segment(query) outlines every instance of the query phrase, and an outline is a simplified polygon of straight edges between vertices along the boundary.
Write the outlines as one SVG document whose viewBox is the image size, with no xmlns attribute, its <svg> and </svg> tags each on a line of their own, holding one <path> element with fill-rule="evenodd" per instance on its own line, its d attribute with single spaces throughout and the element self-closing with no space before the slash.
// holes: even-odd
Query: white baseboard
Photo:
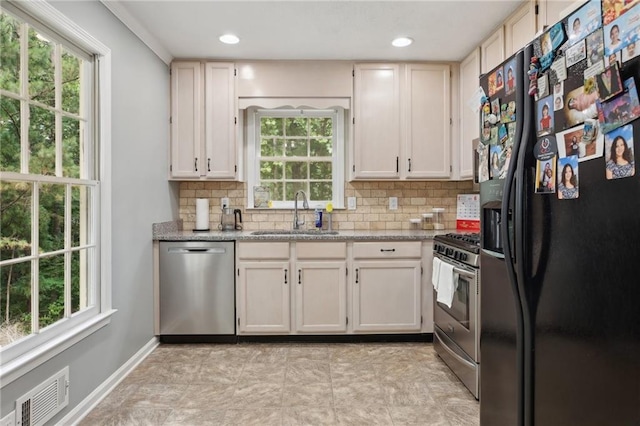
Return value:
<svg viewBox="0 0 640 426">
<path fill-rule="evenodd" d="M 59 424 L 70 425 L 76 425 L 85 417 L 130 373 L 158 346 L 159 342 L 158 338 L 154 337 L 126 362 L 81 402 L 68 413 L 60 420 Z"/>
</svg>

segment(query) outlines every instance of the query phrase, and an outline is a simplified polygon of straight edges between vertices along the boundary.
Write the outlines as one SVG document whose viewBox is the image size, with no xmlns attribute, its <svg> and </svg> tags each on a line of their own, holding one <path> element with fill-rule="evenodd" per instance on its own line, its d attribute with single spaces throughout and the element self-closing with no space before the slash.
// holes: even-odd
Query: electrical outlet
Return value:
<svg viewBox="0 0 640 426">
<path fill-rule="evenodd" d="M 392 210 L 397 210 L 398 208 L 398 201 L 397 197 L 389 197 L 389 209 Z"/>
<path fill-rule="evenodd" d="M 221 208 L 226 208 L 230 207 L 229 204 L 229 199 L 228 197 L 224 197 L 220 199 L 221 201 Z"/>
<path fill-rule="evenodd" d="M 12 412 L 5 416 L 4 418 L 0 419 L 0 426 L 15 426 L 15 411 L 12 411 Z"/>
<path fill-rule="evenodd" d="M 356 197 L 348 197 L 348 210 L 356 210 Z"/>
</svg>

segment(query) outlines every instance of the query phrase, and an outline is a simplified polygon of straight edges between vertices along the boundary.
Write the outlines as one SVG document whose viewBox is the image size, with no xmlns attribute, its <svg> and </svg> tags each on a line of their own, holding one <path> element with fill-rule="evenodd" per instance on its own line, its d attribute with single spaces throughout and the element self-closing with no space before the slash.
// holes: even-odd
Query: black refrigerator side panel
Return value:
<svg viewBox="0 0 640 426">
<path fill-rule="evenodd" d="M 528 296 L 535 322 L 534 337 L 534 424 L 539 426 L 572 425 L 590 426 L 613 425 L 640 425 L 640 250 L 640 170 L 632 177 L 610 180 L 605 179 L 605 157 L 579 163 L 579 199 L 559 200 L 556 194 L 534 194 L 535 162 L 530 154 L 531 161 L 527 168 L 527 209 L 526 221 L 529 232 Z M 640 76 L 640 57 L 624 64 L 621 70 L 623 80 L 633 76 L 638 86 Z M 640 120 L 634 120 L 633 134 L 636 150 L 640 143 Z"/>
</svg>

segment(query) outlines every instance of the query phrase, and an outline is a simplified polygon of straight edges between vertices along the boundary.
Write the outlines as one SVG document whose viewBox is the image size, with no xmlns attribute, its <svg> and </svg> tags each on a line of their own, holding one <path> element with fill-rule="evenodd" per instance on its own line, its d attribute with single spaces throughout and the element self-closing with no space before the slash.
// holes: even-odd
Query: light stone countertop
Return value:
<svg viewBox="0 0 640 426">
<path fill-rule="evenodd" d="M 319 241 L 406 241 L 415 240 L 419 241 L 430 240 L 436 235 L 455 232 L 454 230 L 338 230 L 336 234 L 330 234 L 325 231 L 318 232 L 313 229 L 303 229 L 304 233 L 278 233 L 283 231 L 275 230 L 276 234 L 260 235 L 255 235 L 254 232 L 266 232 L 262 230 L 230 231 L 225 232 L 214 230 L 200 232 L 180 230 L 180 222 L 166 222 L 153 225 L 153 240 L 160 241 Z"/>
</svg>

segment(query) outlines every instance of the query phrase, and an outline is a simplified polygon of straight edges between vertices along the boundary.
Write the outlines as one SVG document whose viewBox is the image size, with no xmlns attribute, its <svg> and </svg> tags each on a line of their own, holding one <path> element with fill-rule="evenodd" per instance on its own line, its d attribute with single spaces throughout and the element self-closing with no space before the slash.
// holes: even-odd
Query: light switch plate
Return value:
<svg viewBox="0 0 640 426">
<path fill-rule="evenodd" d="M 348 197 L 348 210 L 356 210 L 356 197 Z"/>
<path fill-rule="evenodd" d="M 228 197 L 225 197 L 221 198 L 221 208 L 225 208 L 225 207 L 229 208 L 229 199 Z"/>
<path fill-rule="evenodd" d="M 392 210 L 397 210 L 398 206 L 398 201 L 397 197 L 389 197 L 389 209 Z"/>
</svg>

